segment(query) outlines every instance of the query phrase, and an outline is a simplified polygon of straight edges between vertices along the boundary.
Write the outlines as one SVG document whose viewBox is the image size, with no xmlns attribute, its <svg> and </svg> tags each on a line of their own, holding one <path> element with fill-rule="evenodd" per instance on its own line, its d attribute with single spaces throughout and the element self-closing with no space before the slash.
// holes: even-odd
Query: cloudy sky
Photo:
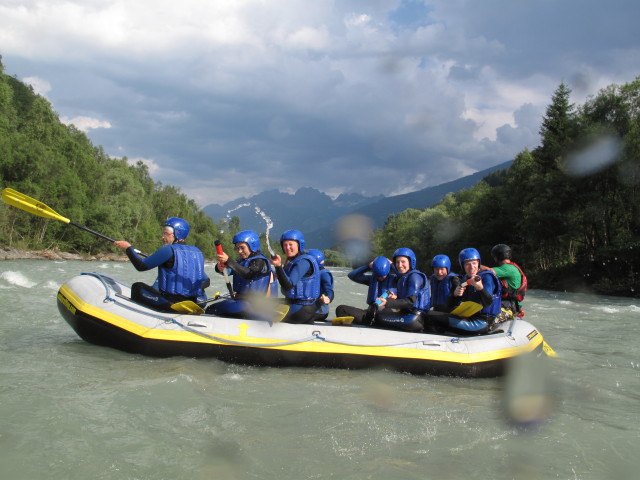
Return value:
<svg viewBox="0 0 640 480">
<path fill-rule="evenodd" d="M 539 145 L 539 123 L 557 85 L 563 81 L 573 90 L 572 101 L 579 104 L 606 85 L 628 83 L 640 74 L 640 2 L 633 0 L 297 0 L 0 0 L 0 51 L 6 74 L 18 76 L 50 101 L 63 122 L 75 124 L 110 155 L 145 161 L 155 181 L 177 186 L 200 205 L 225 202 L 272 188 L 290 192 L 309 185 L 334 196 L 344 192 L 393 195 L 436 185 L 512 159 L 518 151 Z"/>
</svg>

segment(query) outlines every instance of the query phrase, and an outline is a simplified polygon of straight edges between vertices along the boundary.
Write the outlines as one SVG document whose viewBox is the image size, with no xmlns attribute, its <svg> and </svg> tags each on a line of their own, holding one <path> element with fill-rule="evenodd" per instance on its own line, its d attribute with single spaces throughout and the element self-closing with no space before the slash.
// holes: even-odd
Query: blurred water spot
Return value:
<svg viewBox="0 0 640 480">
<path fill-rule="evenodd" d="M 373 232 L 373 222 L 369 217 L 359 214 L 351 214 L 340 218 L 336 223 L 335 229 L 337 242 L 346 256 L 354 262 L 359 263 L 368 261 L 371 249 L 371 240 Z"/>
<path fill-rule="evenodd" d="M 600 171 L 607 167 L 616 161 L 622 152 L 623 143 L 620 139 L 610 135 L 602 135 L 590 140 L 583 146 L 574 152 L 567 156 L 564 166 L 564 171 L 569 175 L 577 177 L 583 177 Z"/>
<path fill-rule="evenodd" d="M 504 390 L 503 407 L 507 422 L 522 430 L 536 429 L 549 420 L 556 402 L 556 389 L 551 373 L 551 359 L 545 356 L 538 357 L 532 354 L 521 355 L 510 360 L 507 374 L 504 379 Z"/>
</svg>

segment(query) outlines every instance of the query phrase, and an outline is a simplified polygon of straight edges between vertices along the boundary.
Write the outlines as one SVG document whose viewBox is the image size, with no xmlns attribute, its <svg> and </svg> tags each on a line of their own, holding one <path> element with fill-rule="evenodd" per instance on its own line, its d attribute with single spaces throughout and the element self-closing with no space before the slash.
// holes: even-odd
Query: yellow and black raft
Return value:
<svg viewBox="0 0 640 480">
<path fill-rule="evenodd" d="M 74 277 L 60 288 L 57 297 L 58 308 L 64 318 L 80 337 L 88 342 L 132 353 L 154 356 L 214 357 L 224 361 L 252 365 L 288 367 L 383 368 L 416 374 L 426 374 L 468 377 L 493 377 L 503 375 L 508 359 L 523 354 L 550 354 L 541 334 L 534 326 L 521 319 L 505 322 L 486 335 L 467 337 L 385 330 L 361 326 L 344 327 L 325 322 L 308 325 L 279 323 L 268 321 L 227 318 L 205 314 L 195 315 L 179 312 L 157 312 L 132 301 L 130 287 L 106 275 L 88 273 Z"/>
</svg>

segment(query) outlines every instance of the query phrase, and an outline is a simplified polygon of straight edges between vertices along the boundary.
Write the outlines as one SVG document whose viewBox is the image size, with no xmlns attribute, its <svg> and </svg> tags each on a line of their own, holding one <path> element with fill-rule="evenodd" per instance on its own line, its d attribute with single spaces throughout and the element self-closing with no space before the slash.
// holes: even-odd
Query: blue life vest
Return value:
<svg viewBox="0 0 640 480">
<path fill-rule="evenodd" d="M 294 303 L 308 305 L 312 304 L 317 300 L 320 295 L 320 278 L 319 267 L 315 258 L 307 253 L 301 253 L 292 260 L 287 263 L 284 267 L 284 271 L 288 276 L 295 265 L 306 259 L 311 265 L 311 272 L 305 275 L 289 290 L 282 292 L 285 297 Z"/>
<path fill-rule="evenodd" d="M 170 269 L 160 266 L 158 269 L 158 284 L 160 291 L 175 295 L 181 295 L 187 297 L 197 297 L 203 294 L 202 283 L 206 276 L 204 272 L 204 258 L 202 252 L 195 246 L 177 243 L 171 245 L 173 252 L 173 267 Z"/>
<path fill-rule="evenodd" d="M 320 295 L 324 295 L 327 296 L 328 290 L 333 291 L 333 284 L 334 282 L 332 273 L 324 268 L 320 268 L 320 281 L 321 289 Z M 329 313 L 329 304 L 323 303 L 316 311 L 316 313 L 324 315 Z"/>
<path fill-rule="evenodd" d="M 397 290 L 395 286 L 396 276 L 397 275 L 389 273 L 383 281 L 379 281 L 371 274 L 367 297 L 367 304 L 371 305 L 384 291 L 391 291 L 395 294 Z"/>
<path fill-rule="evenodd" d="M 435 274 L 431 275 L 430 279 L 431 297 L 431 304 L 434 308 L 437 306 L 443 306 L 447 304 L 447 300 L 450 294 L 454 289 L 452 283 L 452 279 L 459 276 L 454 273 L 449 273 L 446 277 L 441 280 L 437 279 Z"/>
<path fill-rule="evenodd" d="M 248 268 L 251 261 L 255 259 L 263 259 L 268 267 L 266 272 L 250 279 L 245 279 L 240 275 L 233 272 L 233 290 L 238 293 L 255 293 L 255 292 L 267 294 L 271 296 L 277 296 L 277 289 L 275 277 L 270 266 L 269 260 L 264 256 L 260 254 L 256 254 L 245 259 L 241 258 L 237 260 L 238 264 L 246 268 Z"/>
<path fill-rule="evenodd" d="M 411 295 L 416 295 L 416 299 L 413 305 L 412 310 L 426 313 L 430 308 L 431 304 L 430 285 L 426 275 L 422 272 L 418 270 L 412 270 L 397 278 L 397 295 L 398 299 L 403 299 Z M 422 280 L 422 288 L 416 292 L 412 290 L 413 286 L 409 285 L 408 278 L 413 275 L 418 275 Z"/>
<path fill-rule="evenodd" d="M 495 274 L 490 270 L 487 270 L 476 273 L 481 277 L 485 290 L 492 285 L 494 286 L 492 293 L 492 303 L 486 307 L 471 317 L 485 316 L 496 317 L 501 311 L 501 285 L 499 280 Z M 461 301 L 472 301 L 477 303 L 481 303 L 480 298 L 480 293 L 473 286 L 469 285 L 465 289 L 463 296 L 461 297 Z M 465 275 L 463 281 L 468 279 L 469 277 Z"/>
</svg>

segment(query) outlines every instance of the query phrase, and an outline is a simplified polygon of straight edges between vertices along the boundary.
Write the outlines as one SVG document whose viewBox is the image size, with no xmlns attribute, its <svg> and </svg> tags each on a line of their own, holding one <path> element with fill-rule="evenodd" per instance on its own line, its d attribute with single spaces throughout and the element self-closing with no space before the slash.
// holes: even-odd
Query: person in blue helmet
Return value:
<svg viewBox="0 0 640 480">
<path fill-rule="evenodd" d="M 239 256 L 237 260 L 232 259 L 224 252 L 217 254 L 217 263 L 214 269 L 223 276 L 225 267 L 228 273 L 233 276 L 233 286 L 234 298 L 228 298 L 211 305 L 206 309 L 207 313 L 223 316 L 242 318 L 251 318 L 255 316 L 250 312 L 251 307 L 246 300 L 253 295 L 276 297 L 277 293 L 277 286 L 275 280 L 275 275 L 267 258 L 262 254 L 259 235 L 255 231 L 245 230 L 234 235 L 232 241 Z"/>
<path fill-rule="evenodd" d="M 188 245 L 184 242 L 190 231 L 189 223 L 182 218 L 170 217 L 163 224 L 162 240 L 163 246 L 146 258 L 140 257 L 129 242 L 122 240 L 114 242 L 115 246 L 125 251 L 133 266 L 139 271 L 146 271 L 155 268 L 159 269 L 155 286 L 150 286 L 138 281 L 132 285 L 131 296 L 133 300 L 145 304 L 162 311 L 170 311 L 173 303 L 189 300 L 196 302 L 206 297 L 203 290 L 209 285 L 210 281 L 204 270 L 204 257 L 201 251 L 195 246 Z"/>
<path fill-rule="evenodd" d="M 380 307 L 368 313 L 363 322 L 379 328 L 387 328 L 413 332 L 420 332 L 424 330 L 425 317 L 431 306 L 430 286 L 427 276 L 422 272 L 416 269 L 416 256 L 410 248 L 399 248 L 394 253 L 392 259 L 397 272 L 396 285 L 396 292 L 391 292 L 385 299 L 382 295 L 376 299 Z"/>
<path fill-rule="evenodd" d="M 286 323 L 313 323 L 316 310 L 316 301 L 320 295 L 320 271 L 316 258 L 308 254 L 304 249 L 305 243 L 303 234 L 298 230 L 287 230 L 281 235 L 280 244 L 286 259 L 283 265 L 282 258 L 278 255 L 272 256 L 270 260 L 276 271 L 276 275 L 286 302 L 290 307 L 288 312 L 282 321 Z"/>
<path fill-rule="evenodd" d="M 348 278 L 357 283 L 368 286 L 367 298 L 366 303 L 372 309 L 376 307 L 375 302 L 378 297 L 396 291 L 395 282 L 396 276 L 395 267 L 392 267 L 392 262 L 384 256 L 380 256 L 375 258 L 367 264 L 356 268 L 348 274 Z M 336 317 L 353 317 L 353 323 L 361 325 L 368 310 L 348 305 L 338 305 L 336 309 Z"/>
<path fill-rule="evenodd" d="M 325 256 L 322 251 L 315 249 L 309 249 L 307 253 L 316 258 L 317 263 L 319 267 L 320 277 L 320 296 L 316 301 L 316 312 L 314 317 L 314 321 L 325 321 L 329 313 L 329 304 L 334 300 L 334 281 L 332 273 L 325 268 Z"/>
<path fill-rule="evenodd" d="M 435 323 L 435 327 L 461 335 L 474 335 L 487 333 L 494 320 L 501 312 L 501 287 L 500 282 L 492 270 L 480 271 L 481 259 L 479 252 L 474 248 L 465 248 L 459 252 L 459 264 L 465 272 L 461 279 L 461 283 L 457 286 L 449 297 L 448 307 L 452 310 L 466 300 L 480 305 L 482 309 L 471 315 L 463 318 L 444 312 L 432 312 L 429 316 L 429 321 Z"/>
<path fill-rule="evenodd" d="M 460 283 L 460 277 L 456 274 L 451 272 L 451 262 L 449 256 L 440 254 L 433 257 L 431 265 L 434 273 L 429 277 L 431 293 L 431 305 L 433 310 L 446 312 L 449 311 L 448 302 L 449 295 Z"/>
</svg>

